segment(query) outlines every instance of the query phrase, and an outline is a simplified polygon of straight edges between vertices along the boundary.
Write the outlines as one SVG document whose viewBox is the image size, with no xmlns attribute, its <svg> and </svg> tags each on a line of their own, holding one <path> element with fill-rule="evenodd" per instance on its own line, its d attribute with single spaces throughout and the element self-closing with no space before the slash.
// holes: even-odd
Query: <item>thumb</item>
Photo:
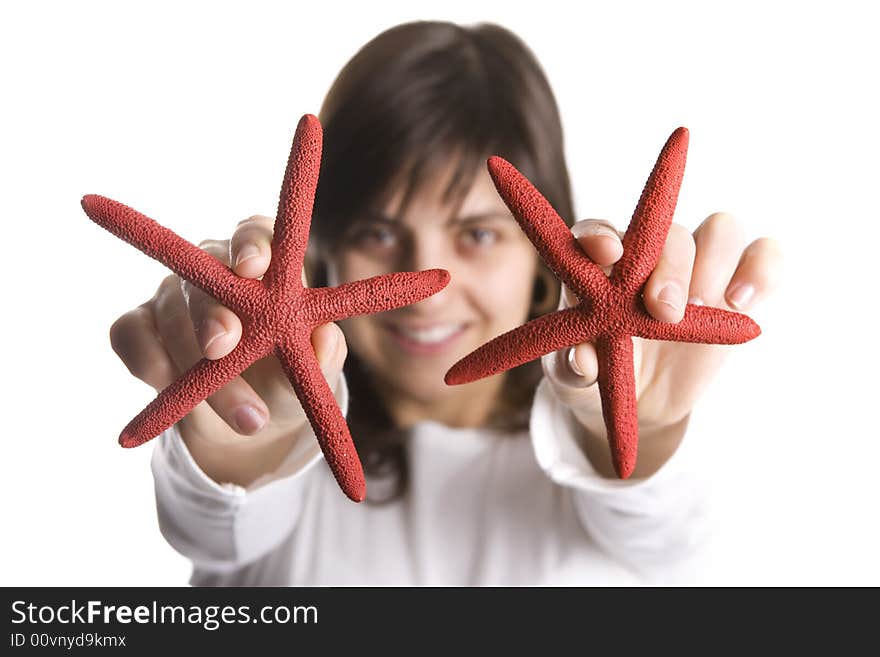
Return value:
<svg viewBox="0 0 880 657">
<path fill-rule="evenodd" d="M 347 345 L 344 335 L 338 325 L 334 323 L 328 323 L 319 326 L 314 329 L 311 336 L 311 341 L 316 357 L 324 375 L 332 389 L 335 389 L 347 355 Z"/>
<path fill-rule="evenodd" d="M 584 414 L 601 418 L 602 412 L 599 387 L 596 383 L 598 375 L 598 361 L 595 348 L 591 343 L 582 343 L 545 355 L 542 359 L 542 366 L 550 387 L 557 399 L 579 416 Z"/>
<path fill-rule="evenodd" d="M 555 385 L 577 388 L 585 388 L 594 384 L 598 377 L 598 358 L 594 345 L 590 343 L 581 343 L 546 355 L 542 359 L 542 364 L 546 377 Z M 564 283 L 561 290 L 558 309 L 562 310 L 575 304 L 579 301 Z"/>
</svg>

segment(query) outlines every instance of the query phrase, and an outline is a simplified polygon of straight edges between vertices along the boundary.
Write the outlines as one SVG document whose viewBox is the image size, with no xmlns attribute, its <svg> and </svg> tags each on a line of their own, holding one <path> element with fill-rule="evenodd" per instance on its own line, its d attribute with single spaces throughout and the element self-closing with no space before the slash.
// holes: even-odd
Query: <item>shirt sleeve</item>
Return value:
<svg viewBox="0 0 880 657">
<path fill-rule="evenodd" d="M 577 442 L 576 436 L 581 427 L 569 409 L 557 399 L 545 377 L 537 389 L 530 422 L 532 444 L 538 464 L 553 481 L 570 490 L 575 511 L 587 533 L 607 553 L 652 583 L 698 582 L 705 570 L 711 526 L 709 520 L 711 488 L 697 443 L 701 436 L 694 436 L 694 423 L 692 417 L 686 435 L 676 451 L 658 471 L 648 478 L 622 480 L 605 478 L 595 470 Z"/>
<path fill-rule="evenodd" d="M 223 572 L 229 572 L 255 560 L 279 545 L 293 530 L 299 517 L 310 480 L 314 477 L 315 465 L 324 458 L 311 427 L 306 421 L 302 430 L 303 434 L 289 454 L 274 472 L 262 476 L 246 487 L 228 483 L 218 483 L 206 475 L 194 460 L 175 425 L 159 436 L 152 457 L 152 463 L 159 524 L 162 534 L 175 550 L 192 560 L 195 568 Z M 348 411 L 348 391 L 345 377 L 341 375 L 336 397 L 343 414 Z"/>
</svg>

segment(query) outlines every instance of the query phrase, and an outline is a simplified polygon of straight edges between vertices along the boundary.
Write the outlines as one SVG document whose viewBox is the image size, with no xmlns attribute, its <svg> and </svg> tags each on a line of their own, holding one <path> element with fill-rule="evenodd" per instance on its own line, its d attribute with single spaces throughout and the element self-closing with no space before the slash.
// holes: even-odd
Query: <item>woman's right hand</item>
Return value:
<svg viewBox="0 0 880 657">
<path fill-rule="evenodd" d="M 192 410 L 178 425 L 184 440 L 201 468 L 214 479 L 246 485 L 262 474 L 272 471 L 290 451 L 306 420 L 296 396 L 276 357 L 267 357 L 257 362 Z M 110 330 L 111 346 L 133 375 L 160 391 L 201 358 L 219 359 L 233 350 L 243 335 L 241 321 L 233 312 L 188 282 L 172 274 L 164 279 L 153 298 L 118 318 Z M 231 240 L 207 240 L 199 246 L 227 264 L 239 276 L 256 279 L 265 274 L 270 262 L 273 219 L 259 215 L 240 222 Z M 312 346 L 331 389 L 336 390 L 347 351 L 345 340 L 339 326 L 331 323 L 317 327 L 312 333 Z"/>
</svg>

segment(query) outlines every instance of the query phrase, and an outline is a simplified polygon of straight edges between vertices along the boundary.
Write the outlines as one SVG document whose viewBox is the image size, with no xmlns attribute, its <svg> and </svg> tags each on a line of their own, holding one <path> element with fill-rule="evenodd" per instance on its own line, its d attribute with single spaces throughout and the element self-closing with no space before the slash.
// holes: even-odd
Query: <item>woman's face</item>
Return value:
<svg viewBox="0 0 880 657">
<path fill-rule="evenodd" d="M 488 172 L 482 167 L 459 209 L 449 207 L 441 197 L 452 169 L 448 168 L 414 195 L 402 217 L 399 212 L 403 193 L 399 189 L 379 215 L 361 218 L 346 236 L 329 265 L 331 286 L 390 272 L 445 268 L 452 277 L 447 287 L 430 298 L 404 308 L 366 316 L 350 318 L 341 322 L 349 347 L 371 371 L 379 391 L 396 421 L 405 426 L 425 418 L 461 426 L 476 425 L 485 421 L 500 387 L 503 374 L 462 386 L 446 386 L 443 377 L 451 365 L 480 345 L 525 321 L 531 301 L 538 262 L 535 251 L 496 192 Z"/>
</svg>

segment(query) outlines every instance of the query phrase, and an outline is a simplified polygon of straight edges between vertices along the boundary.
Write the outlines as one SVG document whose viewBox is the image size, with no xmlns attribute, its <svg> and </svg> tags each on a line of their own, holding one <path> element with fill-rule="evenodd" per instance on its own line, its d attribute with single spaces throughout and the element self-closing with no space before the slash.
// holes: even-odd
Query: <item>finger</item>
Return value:
<svg viewBox="0 0 880 657">
<path fill-rule="evenodd" d="M 744 251 L 734 274 L 725 292 L 725 298 L 730 307 L 739 311 L 745 311 L 754 307 L 757 303 L 775 290 L 781 280 L 782 266 L 782 256 L 780 248 L 774 240 L 767 238 L 761 238 L 751 243 Z"/>
<path fill-rule="evenodd" d="M 243 373 L 242 377 L 265 403 L 270 410 L 273 425 L 287 426 L 302 420 L 302 408 L 293 401 L 295 393 L 278 359 L 274 356 L 258 360 Z M 331 388 L 336 391 L 347 352 L 347 346 L 342 332 L 337 325 L 332 323 L 316 327 L 312 333 L 311 340 L 316 357 L 323 373 Z"/>
<path fill-rule="evenodd" d="M 577 305 L 580 301 L 576 294 L 567 286 L 563 283 L 561 286 L 560 300 L 558 309 L 565 309 Z"/>
<path fill-rule="evenodd" d="M 620 233 L 608 220 L 598 219 L 587 219 L 575 223 L 571 230 L 581 248 L 591 260 L 601 267 L 606 274 L 610 274 L 610 268 L 623 254 L 622 238 Z M 565 302 L 560 304 L 560 309 L 573 306 L 579 303 L 579 299 L 571 289 L 563 283 L 560 298 Z"/>
<path fill-rule="evenodd" d="M 714 213 L 705 219 L 694 233 L 696 251 L 692 277 L 690 283 L 688 303 L 718 307 L 723 307 L 725 290 L 736 268 L 742 252 L 745 240 L 742 226 L 732 215 L 725 213 Z"/>
<path fill-rule="evenodd" d="M 347 345 L 343 333 L 336 323 L 328 323 L 316 327 L 312 333 L 311 340 L 318 362 L 329 381 L 341 372 L 347 353 Z"/>
<path fill-rule="evenodd" d="M 545 355 L 542 359 L 542 366 L 546 377 L 556 397 L 567 407 L 576 411 L 579 421 L 586 422 L 591 418 L 597 426 L 602 420 L 601 401 L 596 383 L 598 376 L 598 362 L 595 346 L 591 343 L 585 343 Z"/>
<path fill-rule="evenodd" d="M 571 229 L 579 244 L 590 259 L 601 267 L 609 267 L 619 260 L 623 253 L 623 246 L 621 236 L 611 223 L 605 220 L 597 219 L 586 219 L 575 223 Z"/>
<path fill-rule="evenodd" d="M 273 234 L 274 220 L 270 217 L 259 215 L 255 215 L 239 223 L 229 245 L 229 260 L 232 264 L 233 271 L 240 276 L 248 278 L 258 278 L 265 274 L 271 261 L 271 243 Z"/>
<path fill-rule="evenodd" d="M 592 344 L 588 342 L 549 353 L 542 357 L 542 366 L 545 374 L 555 385 L 578 388 L 587 387 L 596 381 L 598 374 L 598 363 L 595 348 Z M 579 299 L 563 284 L 558 307 L 559 311 L 579 303 Z"/>
<path fill-rule="evenodd" d="M 695 258 L 695 244 L 693 236 L 682 226 L 673 223 L 670 229 L 659 259 L 657 265 L 648 279 L 643 292 L 644 303 L 649 313 L 658 320 L 666 322 L 679 322 L 683 318 Z"/>
<path fill-rule="evenodd" d="M 185 371 L 203 356 L 195 337 L 186 302 L 181 290 L 181 280 L 175 275 L 170 275 L 163 280 L 153 298 L 148 304 L 153 314 L 153 321 L 160 339 L 179 373 Z"/>
<path fill-rule="evenodd" d="M 595 346 L 591 343 L 583 343 L 548 354 L 543 360 L 545 375 L 554 383 L 563 386 L 578 388 L 585 388 L 596 382 L 598 375 L 598 361 Z"/>
<path fill-rule="evenodd" d="M 188 308 L 192 324 L 200 350 L 200 355 L 213 360 L 219 359 L 231 352 L 238 344 L 242 335 L 242 325 L 237 315 L 190 282 L 182 280 L 181 289 Z M 229 257 L 229 248 L 226 242 L 209 240 L 200 243 L 201 248 L 225 263 Z"/>
<path fill-rule="evenodd" d="M 112 348 L 132 374 L 158 391 L 168 386 L 180 373 L 163 345 L 153 320 L 152 311 L 144 304 L 124 314 L 110 328 L 110 339 Z"/>
<path fill-rule="evenodd" d="M 160 287 L 153 304 L 155 324 L 165 347 L 179 371 L 186 371 L 202 358 L 202 351 L 194 332 L 188 309 L 176 277 L 169 277 Z M 250 435 L 257 432 L 269 421 L 270 413 L 265 403 L 249 384 L 240 377 L 236 377 L 207 399 L 208 405 L 235 431 L 244 435 Z"/>
</svg>

